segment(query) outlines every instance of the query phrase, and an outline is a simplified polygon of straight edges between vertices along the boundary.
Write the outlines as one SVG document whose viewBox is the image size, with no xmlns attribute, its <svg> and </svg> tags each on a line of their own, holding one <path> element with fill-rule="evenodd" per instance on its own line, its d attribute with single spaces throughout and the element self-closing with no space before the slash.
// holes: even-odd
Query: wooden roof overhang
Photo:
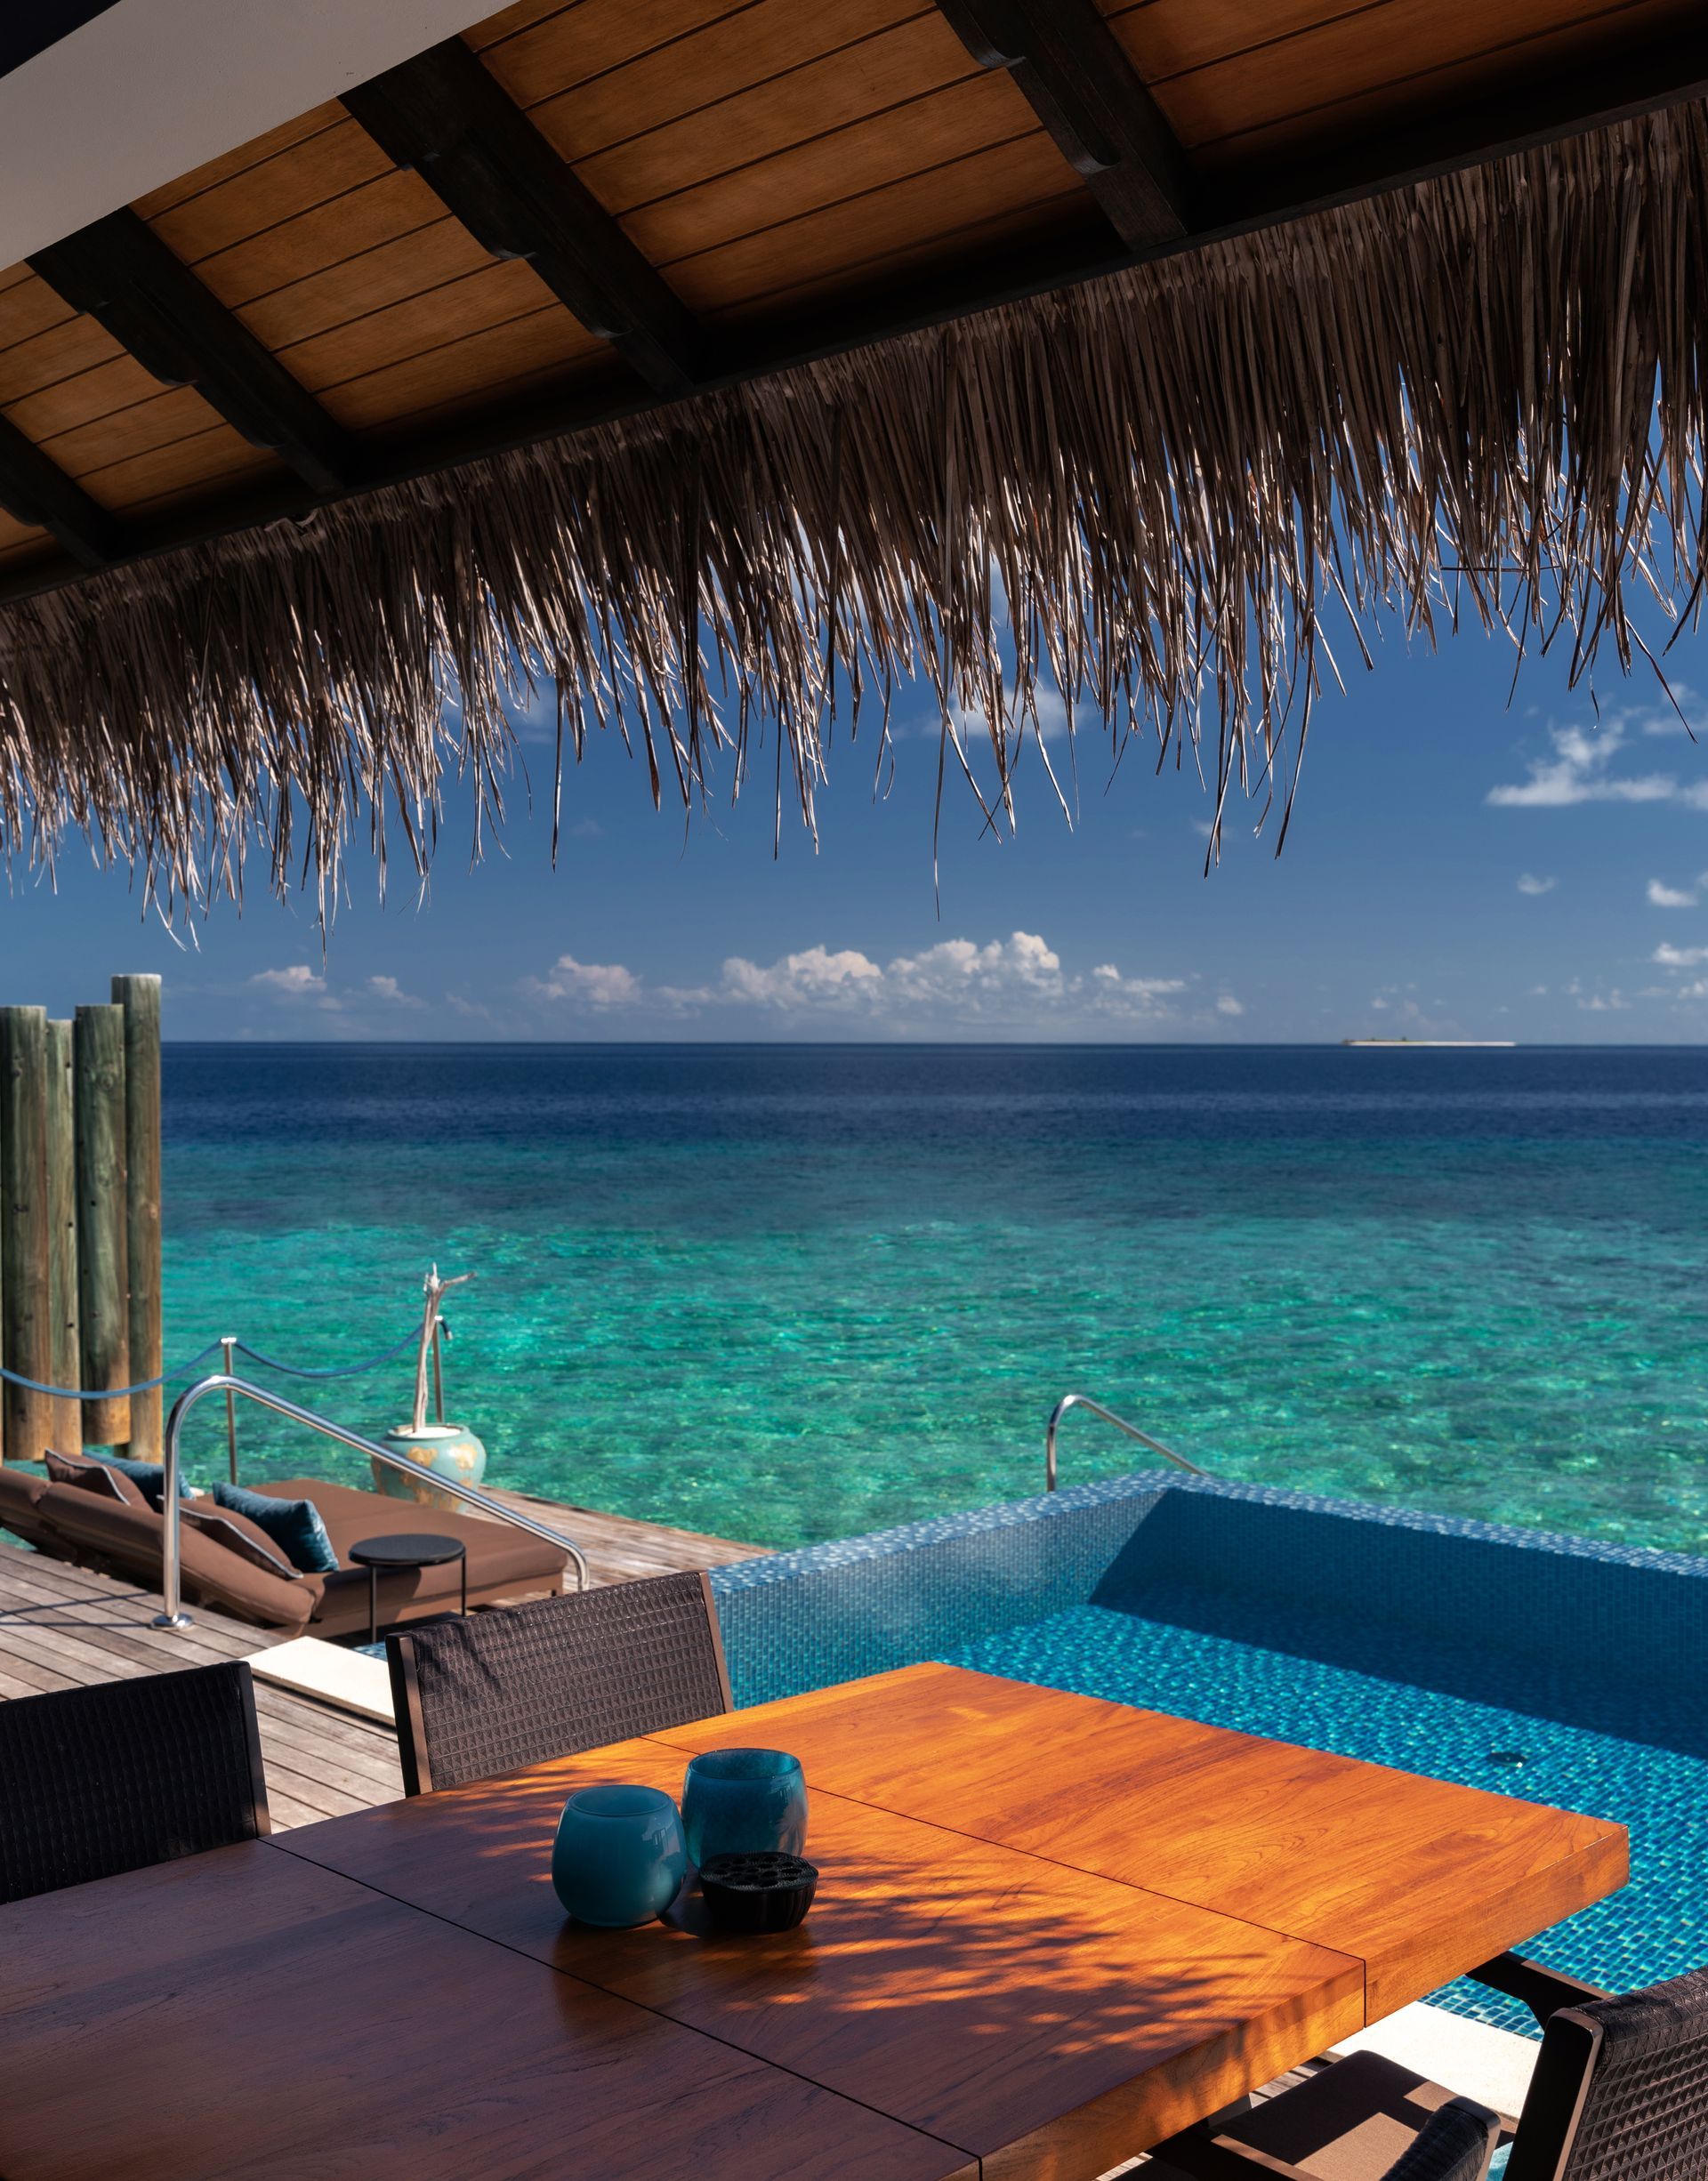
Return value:
<svg viewBox="0 0 1708 2181">
<path fill-rule="evenodd" d="M 1690 98 L 1708 89 L 1708 12 L 1693 0 L 524 0 L 0 270 L 0 604 L 41 595 L 84 576 L 924 326 Z"/>
</svg>

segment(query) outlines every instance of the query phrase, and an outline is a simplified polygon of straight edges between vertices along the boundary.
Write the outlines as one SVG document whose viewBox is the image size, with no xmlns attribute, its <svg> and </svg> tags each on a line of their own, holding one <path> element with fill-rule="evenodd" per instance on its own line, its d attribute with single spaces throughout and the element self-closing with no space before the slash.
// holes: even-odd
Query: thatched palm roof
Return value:
<svg viewBox="0 0 1708 2181">
<path fill-rule="evenodd" d="M 946 0 L 931 36 L 962 36 L 960 86 L 995 80 L 1035 117 L 1022 135 L 920 171 L 941 192 L 980 157 L 1008 229 L 895 242 L 906 286 L 807 255 L 781 305 L 689 311 L 713 276 L 690 256 L 660 274 L 642 238 L 692 230 L 694 182 L 615 220 L 590 192 L 641 189 L 633 150 L 560 162 L 525 72 L 614 29 L 603 0 L 526 0 L 457 46 L 392 71 L 279 147 L 251 147 L 0 274 L 0 401 L 44 340 L 102 358 L 10 401 L 0 454 L 0 798 L 14 849 L 80 827 L 179 897 L 231 881 L 257 836 L 281 885 L 306 868 L 326 878 L 365 808 L 424 865 L 447 766 L 495 792 L 523 680 L 554 686 L 567 742 L 616 724 L 644 750 L 653 793 L 688 801 L 742 777 L 754 727 L 777 729 L 777 791 L 809 820 L 834 718 L 877 737 L 898 686 L 921 679 L 942 714 L 953 768 L 974 720 L 987 797 L 1004 797 L 1043 676 L 1104 732 L 1176 752 L 1200 740 L 1216 793 L 1284 799 L 1320 674 L 1383 604 L 1427 631 L 1448 610 L 1630 664 L 1633 586 L 1695 612 L 1702 587 L 1708 109 L 1681 93 L 1700 58 L 1688 39 L 1619 38 L 1660 9 L 1591 9 L 1590 65 L 1536 72 L 1566 0 L 1532 7 L 1528 146 L 1478 157 L 1519 93 L 1466 102 L 1462 64 L 1448 117 L 1364 93 L 1363 129 L 1313 121 L 1308 77 L 1242 168 L 1192 71 L 1145 75 L 1148 10 Z M 473 253 L 505 278 L 486 245 L 513 246 L 576 355 L 471 396 L 408 439 L 367 392 L 317 391 L 333 334 L 300 331 L 342 307 L 372 354 L 391 288 Z M 437 216 L 339 259 L 336 219 L 301 234 L 303 148 L 375 171 L 328 200 L 351 238 L 375 231 L 375 189 L 437 190 Z M 717 109 L 750 90 L 626 137 L 681 177 L 716 161 Z M 460 335 L 356 375 L 392 388 L 504 367 Z M 676 44 L 718 31 L 726 76 L 767 9 L 669 4 L 702 24 Z M 414 335 L 471 306 L 456 275 L 415 294 Z M 1277 220 L 1279 168 L 1299 172 L 1306 142 L 1324 202 Z M 83 378 L 118 372 L 133 399 L 77 423 Z M 870 8 L 809 10 L 832 62 Z M 642 94 L 649 50 L 583 82 Z M 758 42 L 745 60 L 761 92 L 822 61 L 777 70 Z M 923 118 L 900 101 L 871 123 L 899 143 Z M 753 158 L 733 165 L 752 218 L 764 208 Z M 1390 161 L 1446 171 L 1397 182 Z M 159 444 L 115 456 L 146 425 Z"/>
</svg>

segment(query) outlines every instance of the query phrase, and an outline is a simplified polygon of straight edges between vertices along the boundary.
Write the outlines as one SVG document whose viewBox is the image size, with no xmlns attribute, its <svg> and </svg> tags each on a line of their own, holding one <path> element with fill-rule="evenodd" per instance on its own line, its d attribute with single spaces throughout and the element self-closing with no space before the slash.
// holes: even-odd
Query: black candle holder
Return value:
<svg viewBox="0 0 1708 2181">
<path fill-rule="evenodd" d="M 701 1893 L 711 1920 L 721 1930 L 735 1933 L 776 1933 L 794 1928 L 804 1919 L 814 1897 L 818 1873 L 814 1866 L 797 1856 L 780 1853 L 725 1854 L 709 1859 L 699 1871 Z"/>
</svg>

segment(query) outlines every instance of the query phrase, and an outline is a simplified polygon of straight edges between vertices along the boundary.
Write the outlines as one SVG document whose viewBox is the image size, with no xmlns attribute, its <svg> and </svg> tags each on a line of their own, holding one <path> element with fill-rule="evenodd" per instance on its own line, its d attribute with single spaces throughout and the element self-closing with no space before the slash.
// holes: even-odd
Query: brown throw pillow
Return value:
<svg viewBox="0 0 1708 2181">
<path fill-rule="evenodd" d="M 230 1550 L 252 1565 L 290 1581 L 302 1581 L 301 1573 L 279 1554 L 258 1526 L 232 1512 L 181 1502 L 180 1518 L 213 1542 Z"/>
<path fill-rule="evenodd" d="M 136 1485 L 121 1472 L 94 1458 L 81 1456 L 67 1456 L 49 1450 L 44 1461 L 50 1481 L 86 1490 L 125 1505 L 147 1509 L 148 1503 Z"/>
</svg>

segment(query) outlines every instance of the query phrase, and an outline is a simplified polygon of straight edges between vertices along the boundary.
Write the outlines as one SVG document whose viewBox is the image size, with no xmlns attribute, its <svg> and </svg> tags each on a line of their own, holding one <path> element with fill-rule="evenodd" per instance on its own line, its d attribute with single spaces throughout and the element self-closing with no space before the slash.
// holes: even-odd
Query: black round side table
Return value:
<svg viewBox="0 0 1708 2181">
<path fill-rule="evenodd" d="M 460 1613 L 467 1616 L 466 1547 L 462 1541 L 441 1533 L 396 1533 L 359 1540 L 347 1549 L 350 1560 L 368 1569 L 369 1645 L 377 1641 L 377 1575 L 381 1569 L 424 1568 L 458 1562 L 461 1579 Z"/>
</svg>

